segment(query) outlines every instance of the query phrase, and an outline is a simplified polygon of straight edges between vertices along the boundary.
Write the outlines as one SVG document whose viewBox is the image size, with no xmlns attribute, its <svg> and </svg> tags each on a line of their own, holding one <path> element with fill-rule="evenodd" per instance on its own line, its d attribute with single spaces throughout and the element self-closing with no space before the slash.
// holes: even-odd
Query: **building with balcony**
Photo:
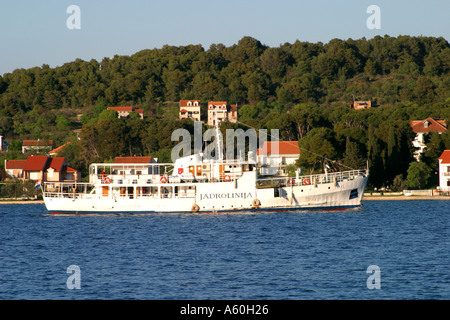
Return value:
<svg viewBox="0 0 450 320">
<path fill-rule="evenodd" d="M 410 126 L 415 134 L 415 138 L 412 142 L 414 149 L 415 147 L 414 157 L 418 162 L 421 154 L 425 151 L 426 147 L 425 139 L 426 135 L 432 132 L 436 132 L 439 134 L 441 134 L 447 130 L 447 126 L 445 120 L 433 118 L 430 117 L 424 120 L 414 120 L 410 122 Z"/>
<path fill-rule="evenodd" d="M 201 121 L 201 109 L 200 100 L 180 100 L 179 105 L 179 118 L 180 120 L 185 119 L 191 119 L 194 121 Z"/>
<path fill-rule="evenodd" d="M 215 126 L 216 120 L 220 122 L 227 121 L 234 123 L 236 123 L 238 118 L 237 111 L 237 105 L 228 105 L 226 101 L 212 101 L 208 103 L 208 119 L 207 124 L 210 126 Z"/>
<path fill-rule="evenodd" d="M 440 157 L 439 158 L 439 187 L 440 191 L 446 192 L 450 192 L 450 150 L 444 150 Z"/>
</svg>

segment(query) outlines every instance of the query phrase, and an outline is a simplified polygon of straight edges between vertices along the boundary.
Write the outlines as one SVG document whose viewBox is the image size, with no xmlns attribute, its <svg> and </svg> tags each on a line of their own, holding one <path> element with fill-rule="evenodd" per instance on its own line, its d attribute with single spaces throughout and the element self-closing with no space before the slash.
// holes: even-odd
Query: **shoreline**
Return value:
<svg viewBox="0 0 450 320">
<path fill-rule="evenodd" d="M 376 196 L 363 196 L 362 201 L 374 201 L 381 200 L 390 201 L 388 200 L 397 201 L 402 201 L 421 200 L 450 200 L 450 196 L 438 196 L 440 195 L 432 196 L 427 196 L 413 195 L 409 196 L 401 195 L 378 195 Z"/>
<path fill-rule="evenodd" d="M 44 204 L 44 201 L 42 200 L 0 200 L 0 205 L 3 204 Z"/>
</svg>

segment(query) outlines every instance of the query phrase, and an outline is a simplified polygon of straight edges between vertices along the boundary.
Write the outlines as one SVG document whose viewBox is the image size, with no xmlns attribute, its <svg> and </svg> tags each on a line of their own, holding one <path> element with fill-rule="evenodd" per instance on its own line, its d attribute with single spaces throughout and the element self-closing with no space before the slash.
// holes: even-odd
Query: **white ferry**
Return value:
<svg viewBox="0 0 450 320">
<path fill-rule="evenodd" d="M 252 211 L 283 211 L 313 209 L 324 210 L 341 210 L 360 206 L 368 178 L 368 170 L 358 170 L 312 175 L 301 175 L 297 172 L 296 177 L 268 177 L 260 175 L 258 164 L 249 156 L 249 161 L 203 159 L 202 153 L 180 158 L 172 164 L 158 163 L 139 164 L 135 163 L 112 163 L 94 164 L 90 165 L 89 183 L 43 183 L 43 196 L 47 210 L 52 214 L 105 214 L 140 213 L 144 214 L 159 213 L 202 213 Z"/>
</svg>

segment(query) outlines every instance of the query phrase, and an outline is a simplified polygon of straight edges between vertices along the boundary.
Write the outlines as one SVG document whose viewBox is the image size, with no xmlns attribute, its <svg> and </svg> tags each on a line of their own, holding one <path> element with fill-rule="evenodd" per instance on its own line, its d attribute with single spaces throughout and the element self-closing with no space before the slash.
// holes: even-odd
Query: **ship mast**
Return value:
<svg viewBox="0 0 450 320">
<path fill-rule="evenodd" d="M 222 148 L 223 144 L 222 137 L 221 133 L 219 129 L 219 121 L 217 117 L 217 111 L 214 111 L 215 115 L 215 121 L 216 139 L 217 149 L 218 160 L 221 161 L 223 160 L 223 152 Z"/>
</svg>

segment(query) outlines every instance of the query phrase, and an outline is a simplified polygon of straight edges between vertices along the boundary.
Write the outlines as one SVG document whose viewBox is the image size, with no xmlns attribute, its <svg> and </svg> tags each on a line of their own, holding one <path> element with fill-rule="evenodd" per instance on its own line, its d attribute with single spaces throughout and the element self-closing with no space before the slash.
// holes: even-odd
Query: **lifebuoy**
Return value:
<svg viewBox="0 0 450 320">
<path fill-rule="evenodd" d="M 310 180 L 306 178 L 306 179 L 303 180 L 303 184 L 306 185 L 310 185 Z"/>
<path fill-rule="evenodd" d="M 231 180 L 231 177 L 229 175 L 225 175 L 224 180 L 227 182 Z"/>
<path fill-rule="evenodd" d="M 160 182 L 162 183 L 166 183 L 167 182 L 167 178 L 163 176 L 160 178 Z"/>
<path fill-rule="evenodd" d="M 252 206 L 255 207 L 259 207 L 261 204 L 259 200 L 258 199 L 254 199 L 252 202 Z"/>
<path fill-rule="evenodd" d="M 199 206 L 196 204 L 194 204 L 191 209 L 192 212 L 197 213 L 199 210 Z"/>
<path fill-rule="evenodd" d="M 107 184 L 111 183 L 111 178 L 110 177 L 106 177 L 104 180 L 105 183 Z"/>
</svg>

